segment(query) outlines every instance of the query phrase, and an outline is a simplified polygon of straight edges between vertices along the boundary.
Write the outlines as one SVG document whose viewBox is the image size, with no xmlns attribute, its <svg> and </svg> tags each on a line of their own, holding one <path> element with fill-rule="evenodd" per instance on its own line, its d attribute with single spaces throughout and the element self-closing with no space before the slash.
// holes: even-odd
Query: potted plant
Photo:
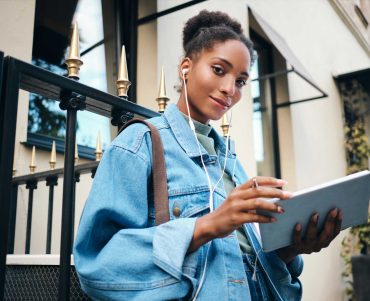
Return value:
<svg viewBox="0 0 370 301">
<path fill-rule="evenodd" d="M 368 223 L 360 226 L 352 227 L 347 235 L 342 242 L 341 256 L 344 261 L 344 270 L 342 274 L 346 285 L 345 292 L 349 300 L 355 301 L 369 300 L 370 292 L 370 211 L 369 214 Z M 349 174 L 363 170 L 369 169 L 370 147 L 366 136 L 365 125 L 365 120 L 364 116 L 369 113 L 368 109 L 359 109 L 352 101 L 349 105 L 345 98 L 345 117 L 346 119 L 345 130 L 347 166 L 348 166 L 347 173 Z"/>
</svg>

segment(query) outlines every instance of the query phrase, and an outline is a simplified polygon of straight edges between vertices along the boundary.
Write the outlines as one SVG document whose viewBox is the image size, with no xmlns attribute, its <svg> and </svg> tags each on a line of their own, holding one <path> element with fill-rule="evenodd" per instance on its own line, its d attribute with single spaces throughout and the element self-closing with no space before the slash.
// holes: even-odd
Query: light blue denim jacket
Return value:
<svg viewBox="0 0 370 301">
<path fill-rule="evenodd" d="M 74 260 L 83 290 L 93 298 L 99 300 L 189 300 L 194 296 L 204 265 L 207 245 L 188 255 L 187 250 L 192 239 L 196 218 L 209 212 L 209 190 L 206 177 L 201 165 L 198 147 L 189 126 L 175 105 L 170 105 L 163 116 L 148 120 L 158 128 L 164 145 L 171 221 L 156 227 L 154 221 L 153 196 L 151 189 L 151 140 L 146 126 L 142 124 L 135 124 L 129 127 L 115 139 L 105 152 L 97 170 L 91 191 L 84 209 L 74 247 Z M 238 241 L 235 232 L 226 237 L 213 240 L 209 252 L 205 281 L 197 300 L 250 300 L 249 290 Z M 298 277 L 303 269 L 303 262 L 300 256 L 287 265 L 274 252 L 264 253 L 251 225 L 245 224 L 244 228 L 259 259 L 261 267 L 266 273 L 269 285 L 275 300 L 300 300 L 302 291 Z M 216 183 L 221 175 L 220 165 L 224 164 L 226 148 L 222 138 L 215 133 L 215 146 L 218 157 L 209 154 L 201 147 L 204 158 L 212 183 Z M 238 186 L 246 181 L 247 177 L 234 153 L 229 151 L 226 167 L 226 171 Z M 222 180 L 214 191 L 214 208 L 218 207 L 226 197 Z M 175 207 L 180 208 L 180 216 L 176 217 L 172 212 Z"/>
</svg>

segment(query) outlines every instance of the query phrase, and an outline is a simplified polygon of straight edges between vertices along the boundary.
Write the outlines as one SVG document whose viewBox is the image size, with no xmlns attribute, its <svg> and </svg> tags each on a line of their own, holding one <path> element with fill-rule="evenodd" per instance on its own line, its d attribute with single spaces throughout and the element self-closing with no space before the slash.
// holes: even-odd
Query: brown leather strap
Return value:
<svg viewBox="0 0 370 301">
<path fill-rule="evenodd" d="M 155 218 L 156 226 L 166 222 L 170 220 L 169 213 L 169 208 L 166 170 L 163 147 L 160 135 L 157 128 L 150 123 L 144 120 L 134 119 L 124 125 L 120 132 L 130 125 L 136 123 L 143 123 L 150 129 L 150 133 L 152 141 L 152 179 L 154 195 L 154 200 Z"/>
</svg>

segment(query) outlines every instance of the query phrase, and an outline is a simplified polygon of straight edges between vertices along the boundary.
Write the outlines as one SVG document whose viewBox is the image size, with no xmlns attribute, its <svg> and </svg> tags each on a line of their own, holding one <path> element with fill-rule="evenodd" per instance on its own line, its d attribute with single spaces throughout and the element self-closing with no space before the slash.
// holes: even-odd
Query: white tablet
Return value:
<svg viewBox="0 0 370 301">
<path fill-rule="evenodd" d="M 370 171 L 363 171 L 344 177 L 316 186 L 296 192 L 292 198 L 288 200 L 272 199 L 267 201 L 276 202 L 284 208 L 285 213 L 281 214 L 268 212 L 258 211 L 262 214 L 275 217 L 277 221 L 273 223 L 259 224 L 262 246 L 264 251 L 268 252 L 283 247 L 287 246 L 293 243 L 293 233 L 295 225 L 301 223 L 304 235 L 311 216 L 315 213 L 319 213 L 319 218 L 318 229 L 322 229 L 326 216 L 331 209 L 338 208 L 343 212 L 342 230 L 349 227 L 367 223 L 370 197 Z"/>
</svg>

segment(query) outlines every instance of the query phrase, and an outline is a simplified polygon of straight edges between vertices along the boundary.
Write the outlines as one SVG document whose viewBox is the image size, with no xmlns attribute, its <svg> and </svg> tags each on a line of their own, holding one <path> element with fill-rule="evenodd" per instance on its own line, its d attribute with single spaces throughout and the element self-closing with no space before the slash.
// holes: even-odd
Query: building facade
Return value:
<svg viewBox="0 0 370 301">
<path fill-rule="evenodd" d="M 132 87 L 132 100 L 155 111 L 160 71 L 162 66 L 166 73 L 167 94 L 173 104 L 177 101 L 179 84 L 178 65 L 183 54 L 181 46 L 181 32 L 185 21 L 203 9 L 224 11 L 239 21 L 256 46 L 258 60 L 251 73 L 251 81 L 245 89 L 242 100 L 233 111 L 231 134 L 236 143 L 237 153 L 249 176 L 262 175 L 278 176 L 288 181 L 287 189 L 294 191 L 344 176 L 347 170 L 344 127 L 346 122 L 344 110 L 343 92 L 340 87 L 341 79 L 358 80 L 362 94 L 362 113 L 365 120 L 366 136 L 370 138 L 370 27 L 370 3 L 365 0 L 231 0 L 209 0 L 145 21 L 145 17 L 187 2 L 166 0 L 150 1 L 142 0 L 138 2 L 137 18 L 143 20 L 137 29 L 137 48 L 128 48 L 129 57 L 136 53 L 136 65 Z M 120 45 L 130 35 L 119 30 L 118 13 L 121 9 L 117 1 L 96 1 L 96 9 L 86 6 L 83 1 L 57 1 L 52 8 L 43 0 L 1 0 L 0 5 L 0 24 L 3 29 L 0 33 L 0 50 L 11 56 L 58 71 L 62 61 L 67 44 L 70 22 L 77 19 L 81 27 L 81 51 L 84 64 L 81 68 L 81 81 L 116 95 L 115 84 Z M 301 278 L 304 287 L 303 300 L 345 300 L 341 275 L 342 263 L 340 256 L 341 241 L 347 231 L 343 231 L 329 247 L 319 253 L 305 256 L 305 269 Z M 32 127 L 32 103 L 36 101 L 25 91 L 20 95 L 18 108 L 14 165 L 18 175 L 27 174 L 31 155 L 32 135 L 42 135 L 40 128 Z M 47 188 L 38 187 L 35 197 L 32 227 L 31 254 L 45 253 L 47 198 Z M 116 130 L 106 121 L 88 115 L 80 120 L 78 142 L 82 151 L 81 162 L 90 162 L 97 132 L 84 131 L 83 125 L 92 120 L 103 134 L 105 146 L 116 136 Z M 19 187 L 14 253 L 23 254 L 27 219 L 27 188 Z M 82 176 L 77 190 L 75 228 L 91 185 L 90 176 Z M 61 199 L 56 199 L 53 215 L 52 253 L 58 254 L 61 216 Z M 37 151 L 37 170 L 47 170 L 50 153 L 45 147 Z M 56 160 L 62 168 L 63 153 L 60 149 Z M 62 195 L 62 182 L 55 190 L 56 195 Z M 59 114 L 57 108 L 46 106 L 50 111 Z M 214 123 L 215 128 L 219 129 L 220 123 Z"/>
</svg>

